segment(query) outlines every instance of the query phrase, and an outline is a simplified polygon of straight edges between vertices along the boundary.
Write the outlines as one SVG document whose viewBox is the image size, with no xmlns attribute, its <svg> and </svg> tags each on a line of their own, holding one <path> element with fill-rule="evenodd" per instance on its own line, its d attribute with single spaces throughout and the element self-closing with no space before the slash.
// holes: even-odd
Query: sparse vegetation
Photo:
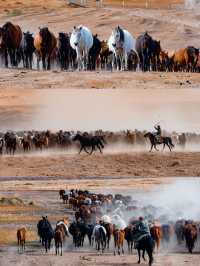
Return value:
<svg viewBox="0 0 200 266">
<path fill-rule="evenodd" d="M 20 9 L 11 9 L 13 10 L 9 10 L 7 13 L 8 16 L 11 17 L 18 16 L 22 15 L 22 10 Z"/>
</svg>

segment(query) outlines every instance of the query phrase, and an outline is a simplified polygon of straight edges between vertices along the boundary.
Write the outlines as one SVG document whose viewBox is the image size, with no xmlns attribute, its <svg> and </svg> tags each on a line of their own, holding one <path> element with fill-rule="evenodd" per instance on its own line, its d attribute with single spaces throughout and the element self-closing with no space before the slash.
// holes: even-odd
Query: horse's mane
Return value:
<svg viewBox="0 0 200 266">
<path fill-rule="evenodd" d="M 123 29 L 119 26 L 114 30 L 119 31 L 120 35 L 120 41 L 124 42 L 124 33 Z"/>
</svg>

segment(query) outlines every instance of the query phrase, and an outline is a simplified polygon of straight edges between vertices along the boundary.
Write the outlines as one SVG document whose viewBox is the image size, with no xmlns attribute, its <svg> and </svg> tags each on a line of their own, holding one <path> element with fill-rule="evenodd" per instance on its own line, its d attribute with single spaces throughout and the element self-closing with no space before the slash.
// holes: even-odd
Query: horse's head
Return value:
<svg viewBox="0 0 200 266">
<path fill-rule="evenodd" d="M 75 141 L 79 140 L 80 136 L 81 135 L 77 133 L 72 139 L 74 141 Z"/>
<path fill-rule="evenodd" d="M 82 26 L 76 27 L 75 25 L 74 28 L 72 32 L 71 37 L 73 41 L 73 45 L 78 46 L 80 42 L 82 29 Z"/>
<path fill-rule="evenodd" d="M 48 27 L 43 27 L 45 28 L 40 28 L 39 33 L 42 39 L 43 44 L 44 43 L 48 42 L 49 39 L 51 34 L 50 33 Z"/>
<path fill-rule="evenodd" d="M 117 48 L 121 47 L 123 42 L 124 42 L 124 33 L 122 29 L 120 27 L 119 25 L 118 28 L 117 26 L 113 32 L 113 44 L 112 42 L 113 47 L 117 47 Z"/>
<path fill-rule="evenodd" d="M 145 133 L 144 136 L 145 138 L 149 137 L 151 133 L 149 132 Z"/>
</svg>

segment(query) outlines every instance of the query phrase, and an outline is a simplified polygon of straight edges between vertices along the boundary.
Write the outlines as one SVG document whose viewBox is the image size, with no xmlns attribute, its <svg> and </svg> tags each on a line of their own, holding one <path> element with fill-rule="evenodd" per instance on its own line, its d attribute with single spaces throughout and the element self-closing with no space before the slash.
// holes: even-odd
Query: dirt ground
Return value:
<svg viewBox="0 0 200 266">
<path fill-rule="evenodd" d="M 76 178 L 95 177 L 103 177 L 107 178 L 112 177 L 122 178 L 131 177 L 164 177 L 187 176 L 200 176 L 200 168 L 199 164 L 200 154 L 199 152 L 183 152 L 161 153 L 163 152 L 156 153 L 132 152 L 134 153 L 111 154 L 107 153 L 103 155 L 96 154 L 91 156 L 87 155 L 67 155 L 57 154 L 46 155 L 45 153 L 42 155 L 21 155 L 12 157 L 8 156 L 3 156 L 0 161 L 0 175 L 2 178 L 11 176 L 16 178 L 21 176 L 26 177 L 66 177 L 70 179 Z"/>
<path fill-rule="evenodd" d="M 137 152 L 130 150 L 106 151 L 104 155 L 96 154 L 92 156 L 83 155 L 79 156 L 75 153 L 49 151 L 38 154 L 17 155 L 13 157 L 3 155 L 0 159 L 0 196 L 17 196 L 26 202 L 26 206 L 0 206 L 0 265 L 14 265 L 19 266 L 36 265 L 70 265 L 123 266 L 136 265 L 137 255 L 113 256 L 112 251 L 100 256 L 87 247 L 79 250 L 73 249 L 70 240 L 66 245 L 63 258 L 54 256 L 54 251 L 46 255 L 39 245 L 36 233 L 36 222 L 43 214 L 47 214 L 53 223 L 64 216 L 71 216 L 70 212 L 59 202 L 57 189 L 64 188 L 78 188 L 102 191 L 128 192 L 141 191 L 145 194 L 151 188 L 179 177 L 199 177 L 200 173 L 199 159 L 200 153 L 187 151 L 181 152 L 165 153 L 161 152 L 150 154 L 146 151 Z M 55 68 L 51 71 L 29 71 L 21 69 L 6 69 L 0 68 L 0 131 L 11 129 L 21 130 L 26 129 L 83 129 L 90 130 L 100 128 L 118 130 L 130 128 L 151 129 L 154 123 L 161 120 L 166 130 L 191 131 L 197 132 L 199 128 L 199 87 L 200 75 L 188 73 L 147 73 L 113 72 L 97 71 L 92 73 L 88 72 L 61 72 Z M 199 9 L 187 10 L 183 8 L 183 1 L 151 0 L 149 8 L 145 8 L 145 1 L 125 1 L 125 8 L 121 7 L 122 1 L 112 0 L 104 1 L 104 8 L 96 8 L 94 1 L 87 1 L 87 8 L 74 8 L 67 6 L 66 1 L 58 0 L 45 1 L 19 0 L 5 0 L 0 2 L 0 24 L 11 21 L 20 25 L 24 31 L 37 32 L 39 26 L 47 26 L 56 34 L 61 31 L 70 32 L 74 25 L 82 24 L 87 26 L 102 39 L 108 39 L 113 28 L 119 24 L 126 28 L 136 37 L 142 32 L 147 31 L 155 38 L 161 41 L 162 48 L 170 51 L 189 45 L 199 46 Z M 155 266 L 199 266 L 199 247 L 192 256 L 185 252 L 185 247 L 166 251 L 162 249 L 155 257 Z M 16 239 L 16 229 L 24 225 L 29 229 L 26 254 L 17 254 Z M 28 204 L 33 201 L 33 205 Z"/>
</svg>

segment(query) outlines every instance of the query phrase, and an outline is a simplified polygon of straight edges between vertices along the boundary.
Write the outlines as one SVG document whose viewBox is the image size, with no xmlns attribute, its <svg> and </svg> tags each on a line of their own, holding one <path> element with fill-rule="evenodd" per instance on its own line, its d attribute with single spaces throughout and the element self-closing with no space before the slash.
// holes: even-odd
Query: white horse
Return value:
<svg viewBox="0 0 200 266">
<path fill-rule="evenodd" d="M 115 29 L 112 33 L 108 41 L 108 46 L 110 51 L 113 52 L 114 56 L 114 58 L 112 62 L 112 67 L 114 67 L 114 62 L 116 59 L 117 69 L 118 70 L 126 70 L 127 68 L 127 66 L 128 56 L 131 51 L 133 51 L 137 54 L 135 46 L 136 46 L 136 41 L 133 37 L 127 30 L 123 29 L 119 26 L 115 28 Z"/>
<path fill-rule="evenodd" d="M 83 69 L 87 69 L 87 67 L 89 56 L 89 51 L 90 49 L 93 45 L 93 36 L 91 32 L 87 27 L 83 26 L 79 26 L 77 27 L 75 26 L 70 37 L 70 44 L 73 49 L 76 50 L 77 56 L 78 68 L 79 70 Z"/>
</svg>

